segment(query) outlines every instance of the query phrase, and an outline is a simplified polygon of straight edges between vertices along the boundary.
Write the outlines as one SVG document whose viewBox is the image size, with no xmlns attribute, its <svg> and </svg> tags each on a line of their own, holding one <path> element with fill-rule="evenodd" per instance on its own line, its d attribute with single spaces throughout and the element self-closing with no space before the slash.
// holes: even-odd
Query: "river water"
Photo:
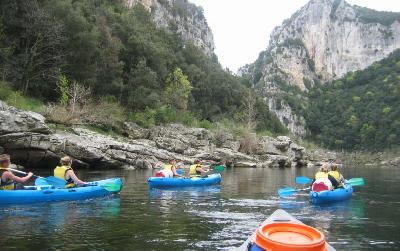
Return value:
<svg viewBox="0 0 400 251">
<path fill-rule="evenodd" d="M 64 202 L 18 206 L 0 207 L 0 250 L 231 250 L 238 246 L 275 210 L 279 208 L 284 209 L 306 224 L 313 226 L 324 232 L 330 244 L 338 250 L 400 250 L 400 169 L 392 168 L 348 168 L 342 170 L 346 178 L 364 177 L 367 184 L 363 187 L 356 187 L 352 200 L 323 207 L 310 205 L 306 194 L 301 194 L 289 199 L 280 199 L 277 195 L 277 190 L 283 186 L 293 186 L 295 176 L 312 176 L 314 169 L 228 169 L 224 171 L 222 185 L 205 188 L 189 188 L 177 190 L 148 190 L 146 181 L 153 171 L 125 171 L 121 170 L 105 171 L 81 170 L 77 172 L 83 179 L 92 180 L 115 176 L 124 177 L 125 187 L 119 196 L 75 202 Z M 51 174 L 43 172 L 42 175 Z"/>
</svg>

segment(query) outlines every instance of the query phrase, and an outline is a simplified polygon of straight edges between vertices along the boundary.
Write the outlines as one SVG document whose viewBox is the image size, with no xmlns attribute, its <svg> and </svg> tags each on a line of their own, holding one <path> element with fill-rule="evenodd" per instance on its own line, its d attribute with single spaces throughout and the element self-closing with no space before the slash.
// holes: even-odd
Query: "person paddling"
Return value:
<svg viewBox="0 0 400 251">
<path fill-rule="evenodd" d="M 23 183 L 27 181 L 33 176 L 33 172 L 29 172 L 25 177 L 20 177 L 16 176 L 11 172 L 8 169 L 10 165 L 10 156 L 6 154 L 1 154 L 0 157 L 0 190 L 14 190 L 15 188 L 15 182 L 19 183 Z"/>
<path fill-rule="evenodd" d="M 190 166 L 189 172 L 189 176 L 193 177 L 197 176 L 201 176 L 206 175 L 210 173 L 210 169 L 204 168 L 202 165 L 201 160 L 197 159 L 194 162 L 194 164 Z"/>
<path fill-rule="evenodd" d="M 338 170 L 338 165 L 335 163 L 331 163 L 331 171 L 328 172 L 328 177 L 335 189 L 343 186 L 345 180 L 343 176 Z"/>
<path fill-rule="evenodd" d="M 54 175 L 55 177 L 66 181 L 66 188 L 70 188 L 74 187 L 78 185 L 83 187 L 86 183 L 79 179 L 75 174 L 72 168 L 72 159 L 68 156 L 64 156 L 60 161 L 61 166 L 57 166 L 54 170 Z"/>
</svg>

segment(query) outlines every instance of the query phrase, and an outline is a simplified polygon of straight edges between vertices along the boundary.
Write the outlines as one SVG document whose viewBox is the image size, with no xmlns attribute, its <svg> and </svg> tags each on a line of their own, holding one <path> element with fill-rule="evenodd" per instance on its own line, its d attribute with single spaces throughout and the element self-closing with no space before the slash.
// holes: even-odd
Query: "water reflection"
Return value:
<svg viewBox="0 0 400 251">
<path fill-rule="evenodd" d="M 315 170 L 311 168 L 294 169 L 228 169 L 224 171 L 221 185 L 211 187 L 167 189 L 148 189 L 146 181 L 151 174 L 152 170 L 86 172 L 82 169 L 79 175 L 88 180 L 101 179 L 107 177 L 120 176 L 125 178 L 125 186 L 121 193 L 121 198 L 115 197 L 77 202 L 64 202 L 0 208 L 0 248 L 5 246 L 19 250 L 55 250 L 59 249 L 78 250 L 228 250 L 238 247 L 276 208 L 283 208 L 300 220 L 323 231 L 331 244 L 338 250 L 374 250 L 383 249 L 398 250 L 400 246 L 398 235 L 400 228 L 400 202 L 399 169 L 378 169 L 347 168 L 343 170 L 345 177 L 364 177 L 368 183 L 363 187 L 357 187 L 351 200 L 345 202 L 319 206 L 310 205 L 307 193 L 299 193 L 288 199 L 280 199 L 276 191 L 284 186 L 294 186 L 294 177 L 299 176 L 313 177 Z"/>
</svg>

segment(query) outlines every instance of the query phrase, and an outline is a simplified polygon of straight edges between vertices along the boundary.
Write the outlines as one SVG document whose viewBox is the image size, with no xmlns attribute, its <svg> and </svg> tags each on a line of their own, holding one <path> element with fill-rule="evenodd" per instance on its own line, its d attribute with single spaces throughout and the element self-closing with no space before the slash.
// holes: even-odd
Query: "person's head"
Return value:
<svg viewBox="0 0 400 251">
<path fill-rule="evenodd" d="M 326 172 L 324 173 L 328 172 L 328 169 L 326 165 L 322 165 L 320 168 L 321 173 L 322 172 Z"/>
<path fill-rule="evenodd" d="M 201 164 L 201 160 L 200 159 L 196 159 L 194 162 L 194 164 L 198 164 L 196 165 Z"/>
<path fill-rule="evenodd" d="M 332 171 L 337 171 L 338 167 L 336 163 L 332 163 L 330 168 L 331 168 Z"/>
<path fill-rule="evenodd" d="M 170 159 L 168 162 L 169 164 L 174 165 L 176 164 L 176 160 L 174 159 Z"/>
<path fill-rule="evenodd" d="M 7 168 L 9 167 L 10 163 L 10 156 L 7 154 L 1 154 L 0 157 L 0 167 Z"/>
<path fill-rule="evenodd" d="M 67 156 L 65 156 L 61 158 L 60 163 L 62 166 L 70 166 L 72 165 L 72 161 L 71 157 Z"/>
</svg>

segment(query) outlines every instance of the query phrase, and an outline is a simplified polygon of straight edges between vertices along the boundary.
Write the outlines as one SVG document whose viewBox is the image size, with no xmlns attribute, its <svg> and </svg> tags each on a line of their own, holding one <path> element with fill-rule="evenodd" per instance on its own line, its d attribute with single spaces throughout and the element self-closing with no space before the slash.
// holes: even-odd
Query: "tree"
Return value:
<svg viewBox="0 0 400 251">
<path fill-rule="evenodd" d="M 173 72 L 168 75 L 166 81 L 166 87 L 164 93 L 164 97 L 166 104 L 178 110 L 184 111 L 187 109 L 188 101 L 189 96 L 193 88 L 187 77 L 180 68 L 176 68 Z"/>
<path fill-rule="evenodd" d="M 12 59 L 7 62 L 11 77 L 14 83 L 21 89 L 24 94 L 27 94 L 29 89 L 33 93 L 38 95 L 42 93 L 46 93 L 46 89 L 54 90 L 60 71 L 64 64 L 64 54 L 62 47 L 65 41 L 61 24 L 50 17 L 48 13 L 38 5 L 38 1 L 7 1 L 0 6 L 4 24 L 7 30 L 7 38 L 8 45 L 15 45 Z M 48 83 L 50 86 L 43 86 L 43 83 Z"/>
</svg>

